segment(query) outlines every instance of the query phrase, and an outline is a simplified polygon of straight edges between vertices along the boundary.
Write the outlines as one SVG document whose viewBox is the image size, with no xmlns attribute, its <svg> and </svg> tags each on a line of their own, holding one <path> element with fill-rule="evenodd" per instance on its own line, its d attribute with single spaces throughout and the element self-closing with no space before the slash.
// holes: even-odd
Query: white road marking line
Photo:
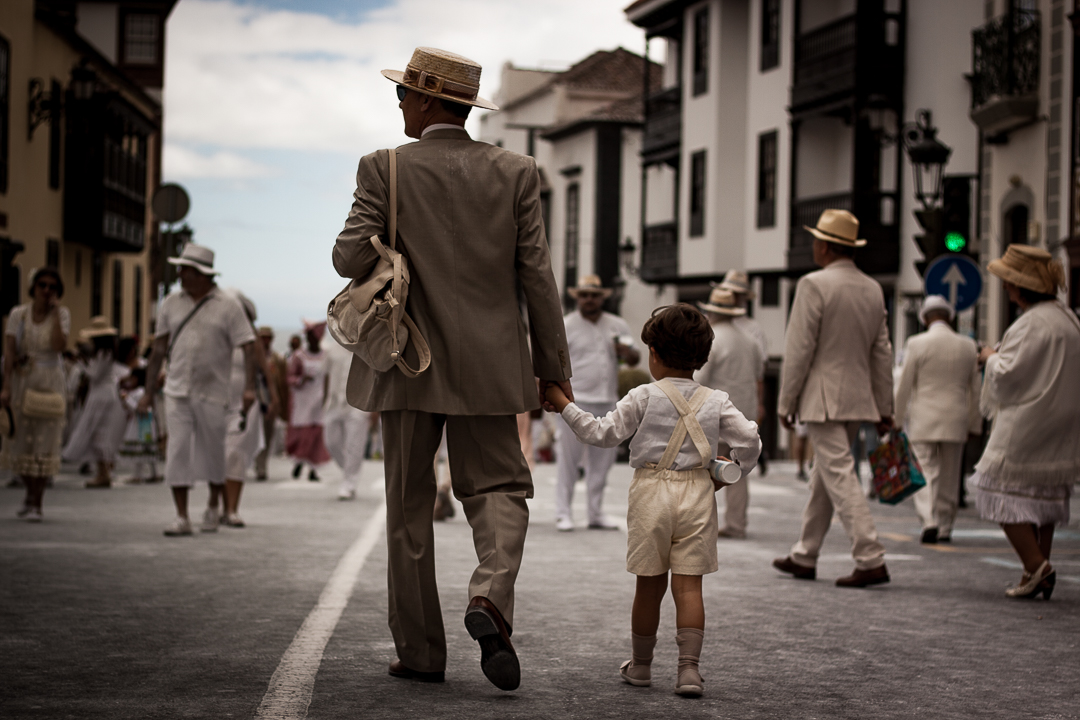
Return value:
<svg viewBox="0 0 1080 720">
<path fill-rule="evenodd" d="M 316 604 L 303 623 L 282 658 L 269 683 L 268 689 L 255 715 L 256 720 L 302 720 L 306 718 L 312 695 L 314 682 L 327 644 L 351 595 L 367 557 L 383 536 L 386 516 L 385 505 L 381 504 L 368 521 L 363 532 L 342 557 L 323 590 Z"/>
</svg>

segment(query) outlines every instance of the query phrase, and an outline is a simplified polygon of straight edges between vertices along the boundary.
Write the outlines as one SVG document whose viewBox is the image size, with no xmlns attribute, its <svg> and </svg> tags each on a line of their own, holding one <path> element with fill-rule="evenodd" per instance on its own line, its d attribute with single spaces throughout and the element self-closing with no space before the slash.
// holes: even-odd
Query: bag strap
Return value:
<svg viewBox="0 0 1080 720">
<path fill-rule="evenodd" d="M 172 349 L 174 347 L 181 332 L 191 319 L 210 299 L 213 290 L 201 299 L 181 322 L 175 331 L 171 335 L 170 342 L 165 357 L 166 361 L 170 358 Z"/>
<path fill-rule="evenodd" d="M 391 148 L 388 150 L 389 170 L 389 195 L 390 213 L 388 223 L 389 247 L 396 250 L 397 222 L 397 168 L 396 149 Z"/>
<path fill-rule="evenodd" d="M 657 468 L 663 470 L 670 469 L 681 448 L 687 434 L 689 434 L 701 458 L 701 467 L 707 467 L 712 455 L 712 449 L 696 415 L 713 391 L 703 386 L 697 390 L 688 402 L 682 394 L 667 378 L 655 383 L 667 396 L 679 413 L 680 417 Z"/>
</svg>

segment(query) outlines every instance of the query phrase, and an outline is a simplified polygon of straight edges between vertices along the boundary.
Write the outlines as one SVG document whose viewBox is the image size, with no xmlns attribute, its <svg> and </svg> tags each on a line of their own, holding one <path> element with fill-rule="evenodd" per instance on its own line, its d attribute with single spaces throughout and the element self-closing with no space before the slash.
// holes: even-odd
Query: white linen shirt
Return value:
<svg viewBox="0 0 1080 720">
<path fill-rule="evenodd" d="M 630 465 L 635 468 L 645 467 L 646 463 L 659 463 L 680 417 L 677 409 L 661 388 L 653 382 L 633 388 L 605 418 L 596 418 L 571 402 L 562 412 L 562 417 L 582 443 L 603 447 L 614 447 L 630 436 L 635 436 L 630 444 Z M 726 392 L 714 390 L 696 416 L 710 444 L 712 455 L 716 456 L 718 441 L 722 440 L 731 447 L 731 459 L 741 466 L 744 475 L 754 468 L 761 450 L 757 423 L 749 420 L 733 405 Z M 702 459 L 688 433 L 671 469 L 684 470 L 699 467 Z M 689 400 L 701 385 L 693 380 L 669 377 L 670 382 Z"/>
<path fill-rule="evenodd" d="M 183 328 L 172 348 L 169 358 L 164 394 L 169 396 L 195 398 L 227 406 L 229 398 L 229 385 L 234 349 L 256 339 L 251 325 L 238 299 L 214 286 L 208 295 L 209 299 Z M 183 289 L 172 293 L 163 300 L 159 310 L 156 327 L 156 337 L 171 336 L 197 304 Z"/>
<path fill-rule="evenodd" d="M 621 337 L 624 343 L 636 349 L 636 345 L 632 341 L 629 325 L 620 317 L 603 311 L 595 323 L 586 319 L 576 310 L 563 318 L 573 374 L 571 378 L 575 400 L 587 403 L 615 403 L 618 399 L 618 361 L 615 350 L 615 337 Z"/>
</svg>

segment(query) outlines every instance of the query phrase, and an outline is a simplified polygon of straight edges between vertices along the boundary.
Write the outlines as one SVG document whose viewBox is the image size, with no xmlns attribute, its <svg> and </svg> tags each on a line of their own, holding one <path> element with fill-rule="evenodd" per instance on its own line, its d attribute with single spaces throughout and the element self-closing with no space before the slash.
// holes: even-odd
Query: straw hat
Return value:
<svg viewBox="0 0 1080 720">
<path fill-rule="evenodd" d="M 327 328 L 327 322 L 324 320 L 312 320 L 302 319 L 305 335 L 308 333 L 313 333 L 320 342 Z"/>
<path fill-rule="evenodd" d="M 209 248 L 192 243 L 187 243 L 182 250 L 180 258 L 168 258 L 169 263 L 175 265 L 185 265 L 194 268 L 204 275 L 215 276 L 221 274 L 213 269 L 214 257 L 214 252 Z"/>
<path fill-rule="evenodd" d="M 732 269 L 727 272 L 724 277 L 722 282 L 715 286 L 721 288 L 729 290 L 735 293 L 746 295 L 749 299 L 753 299 L 755 295 L 751 288 L 750 281 L 747 273 L 741 270 Z"/>
<path fill-rule="evenodd" d="M 583 292 L 590 293 L 597 293 L 603 298 L 607 298 L 612 294 L 613 290 L 602 286 L 602 282 L 598 275 L 584 275 L 576 288 L 568 288 L 567 293 L 572 297 L 577 298 L 578 294 Z"/>
<path fill-rule="evenodd" d="M 404 72 L 386 69 L 380 71 L 383 76 L 400 85 L 427 95 L 463 104 L 498 111 L 498 106 L 478 95 L 482 67 L 478 63 L 453 53 L 429 47 L 417 47 Z"/>
<path fill-rule="evenodd" d="M 718 286 L 711 291 L 708 303 L 698 303 L 699 307 L 702 311 L 724 315 L 733 316 L 740 316 L 745 315 L 746 310 L 737 304 L 735 292 L 729 289 Z"/>
<path fill-rule="evenodd" d="M 272 327 L 268 326 L 260 326 L 257 333 L 259 337 L 267 337 L 274 338 L 274 331 Z"/>
<path fill-rule="evenodd" d="M 1018 286 L 1043 294 L 1052 295 L 1065 286 L 1064 270 L 1060 262 L 1054 259 L 1050 253 L 1043 249 L 1023 244 L 1010 244 L 1002 258 L 993 260 L 988 265 L 988 270 L 999 278 Z"/>
<path fill-rule="evenodd" d="M 97 337 L 110 336 L 116 336 L 118 333 L 117 329 L 111 326 L 105 316 L 100 315 L 92 318 L 89 326 L 83 329 L 79 335 L 81 341 L 89 341 Z"/>
<path fill-rule="evenodd" d="M 920 321 L 925 325 L 927 322 L 926 317 L 928 313 L 935 311 L 943 311 L 947 313 L 950 321 L 955 317 L 955 310 L 945 297 L 938 295 L 928 295 L 924 300 L 920 309 L 919 314 Z"/>
<path fill-rule="evenodd" d="M 838 209 L 827 209 L 822 212 L 815 228 L 803 225 L 803 228 L 808 231 L 816 238 L 825 241 L 852 247 L 862 247 L 867 244 L 867 240 L 857 238 L 859 226 L 859 221 L 853 214 L 846 210 Z"/>
</svg>

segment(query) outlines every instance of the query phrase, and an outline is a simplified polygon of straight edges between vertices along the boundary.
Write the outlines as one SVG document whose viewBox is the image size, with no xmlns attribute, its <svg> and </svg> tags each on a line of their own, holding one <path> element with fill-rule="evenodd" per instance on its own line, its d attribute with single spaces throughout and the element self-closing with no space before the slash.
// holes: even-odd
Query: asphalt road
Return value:
<svg viewBox="0 0 1080 720">
<path fill-rule="evenodd" d="M 45 522 L 34 526 L 15 519 L 22 490 L 0 490 L 0 713 L 1 718 L 479 718 L 1080 718 L 1080 508 L 1075 500 L 1072 526 L 1058 532 L 1054 556 L 1059 581 L 1051 602 L 1008 600 L 1003 590 L 1020 577 L 1019 565 L 998 528 L 962 510 L 952 545 L 921 546 L 912 503 L 873 507 L 892 579 L 891 584 L 863 590 L 835 588 L 832 581 L 853 568 L 842 527 L 833 523 L 815 583 L 780 576 L 769 564 L 795 541 L 806 492 L 788 464 L 773 462 L 769 476 L 751 478 L 750 539 L 721 541 L 721 571 L 705 578 L 707 628 L 702 663 L 707 693 L 698 700 L 673 695 L 676 661 L 673 605 L 665 601 L 651 688 L 634 688 L 619 681 L 617 667 L 629 654 L 629 610 L 635 582 L 624 570 L 625 534 L 584 529 L 558 534 L 553 527 L 554 465 L 538 467 L 530 531 L 519 584 L 514 640 L 524 672 L 520 690 L 506 694 L 489 685 L 479 669 L 479 652 L 461 623 L 474 556 L 462 514 L 437 527 L 439 578 L 449 645 L 448 682 L 434 686 L 390 678 L 385 671 L 395 652 L 386 624 L 385 545 L 381 531 L 381 463 L 367 462 L 361 492 L 355 502 L 336 501 L 336 469 L 326 469 L 323 483 L 289 479 L 287 461 L 276 460 L 269 483 L 248 483 L 241 509 L 249 527 L 168 539 L 161 532 L 172 517 L 170 495 L 160 484 L 83 490 L 81 477 L 64 473 L 45 497 Z M 624 515 L 630 470 L 617 465 L 605 500 L 611 516 Z M 205 502 L 205 489 L 193 492 L 193 509 Z M 577 520 L 583 523 L 583 490 L 578 489 Z"/>
</svg>

